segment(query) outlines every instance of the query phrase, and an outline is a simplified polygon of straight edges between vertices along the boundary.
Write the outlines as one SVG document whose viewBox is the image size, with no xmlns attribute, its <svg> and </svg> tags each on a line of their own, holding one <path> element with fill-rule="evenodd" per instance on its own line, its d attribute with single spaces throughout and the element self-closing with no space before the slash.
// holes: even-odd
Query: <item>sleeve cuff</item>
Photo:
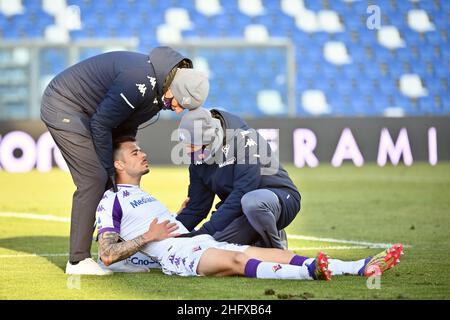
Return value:
<svg viewBox="0 0 450 320">
<path fill-rule="evenodd" d="M 119 234 L 120 234 L 120 230 L 119 228 L 109 227 L 104 227 L 106 228 L 102 228 L 98 230 L 98 235 L 99 235 L 105 232 L 115 232 Z"/>
</svg>

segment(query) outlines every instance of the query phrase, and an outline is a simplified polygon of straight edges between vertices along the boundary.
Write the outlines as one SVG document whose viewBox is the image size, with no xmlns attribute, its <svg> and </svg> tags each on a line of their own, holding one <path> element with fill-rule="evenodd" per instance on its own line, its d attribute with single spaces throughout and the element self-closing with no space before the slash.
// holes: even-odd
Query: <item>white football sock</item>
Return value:
<svg viewBox="0 0 450 320">
<path fill-rule="evenodd" d="M 268 262 L 261 262 L 258 266 L 256 272 L 256 277 L 263 279 L 287 279 L 310 280 L 314 280 L 310 275 L 306 263 L 302 266 L 296 266 L 287 264 L 283 264 Z"/>
<path fill-rule="evenodd" d="M 363 259 L 355 261 L 344 261 L 336 259 L 329 259 L 329 268 L 331 271 L 333 276 L 338 275 L 358 275 L 358 271 L 364 266 L 365 259 Z"/>
</svg>

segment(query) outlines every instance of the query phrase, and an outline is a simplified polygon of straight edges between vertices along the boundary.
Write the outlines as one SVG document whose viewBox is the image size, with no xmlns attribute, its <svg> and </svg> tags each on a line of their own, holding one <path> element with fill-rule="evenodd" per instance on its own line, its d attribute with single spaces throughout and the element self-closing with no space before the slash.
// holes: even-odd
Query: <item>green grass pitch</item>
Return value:
<svg viewBox="0 0 450 320">
<path fill-rule="evenodd" d="M 302 194 L 302 210 L 287 230 L 287 234 L 378 243 L 390 243 L 401 242 L 408 245 L 401 263 L 381 277 L 379 289 L 368 289 L 365 277 L 334 277 L 331 282 L 246 279 L 242 277 L 221 278 L 207 277 L 186 278 L 162 275 L 157 269 L 145 274 L 115 274 L 109 277 L 94 277 L 84 276 L 79 279 L 69 278 L 63 271 L 67 260 L 69 223 L 12 217 L 7 217 L 5 213 L 32 213 L 40 215 L 70 216 L 71 198 L 74 188 L 69 174 L 58 170 L 47 173 L 10 174 L 0 171 L 0 299 L 377 299 L 450 299 L 450 163 L 440 163 L 436 167 L 424 163 L 407 166 L 381 168 L 370 164 L 359 169 L 349 164 L 337 169 L 324 165 L 314 169 L 286 167 Z M 143 178 L 143 188 L 165 203 L 172 211 L 176 211 L 186 195 L 188 180 L 187 167 L 154 167 L 149 175 Z M 314 255 L 320 246 L 332 256 L 343 259 L 356 259 L 377 253 L 381 249 L 367 248 L 344 248 L 358 245 L 310 240 L 290 239 L 289 246 L 304 255 Z M 91 250 L 94 256 L 97 250 L 95 242 Z"/>
</svg>

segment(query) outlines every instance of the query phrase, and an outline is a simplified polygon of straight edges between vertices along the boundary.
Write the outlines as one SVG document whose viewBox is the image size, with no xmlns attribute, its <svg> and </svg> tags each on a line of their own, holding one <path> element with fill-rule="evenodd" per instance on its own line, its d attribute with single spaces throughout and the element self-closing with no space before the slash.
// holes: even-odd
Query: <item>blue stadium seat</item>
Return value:
<svg viewBox="0 0 450 320">
<path fill-rule="evenodd" d="M 410 71 L 406 69 L 404 64 L 399 62 L 397 63 L 396 63 L 388 65 L 388 73 L 391 77 L 398 78 L 403 74 L 407 73 Z"/>
<path fill-rule="evenodd" d="M 22 4 L 25 9 L 26 9 L 26 13 L 34 11 L 42 11 L 42 1 L 32 0 L 22 0 Z"/>
<path fill-rule="evenodd" d="M 331 106 L 331 110 L 333 115 L 342 116 L 350 116 L 354 115 L 354 112 L 351 100 L 351 97 L 347 95 L 340 95 L 336 93 L 334 94 L 328 94 L 327 97 L 327 101 L 330 106 Z"/>
<path fill-rule="evenodd" d="M 365 29 L 366 27 L 366 23 L 361 21 L 358 17 L 346 17 L 346 19 L 344 19 L 344 24 L 346 28 L 346 30 L 353 31 L 360 31 Z"/>
<path fill-rule="evenodd" d="M 265 6 L 266 11 L 271 12 L 279 11 L 281 10 L 281 6 L 279 2 L 278 1 L 268 0 L 264 0 L 263 2 L 264 8 Z"/>
<path fill-rule="evenodd" d="M 68 64 L 67 56 L 67 52 L 65 49 L 53 48 L 47 48 L 49 49 L 44 49 L 40 51 L 39 61 L 40 71 L 40 75 L 51 75 L 56 74 L 62 71 Z"/>
<path fill-rule="evenodd" d="M 345 17 L 351 14 L 352 12 L 351 6 L 346 3 L 343 1 L 334 1 L 329 3 L 332 10 L 338 12 L 340 15 Z"/>
<path fill-rule="evenodd" d="M 438 65 L 438 67 L 434 69 L 435 75 L 438 77 L 436 78 L 445 79 L 450 79 L 449 72 L 448 68 L 444 67 L 439 67 Z M 444 62 L 443 66 L 448 66 L 449 60 L 445 61 Z"/>
<path fill-rule="evenodd" d="M 388 79 L 384 79 L 383 81 L 379 81 L 379 83 L 380 93 L 383 95 L 388 96 L 397 94 L 398 90 L 396 83 Z"/>
<path fill-rule="evenodd" d="M 9 22 L 7 18 L 2 14 L 0 12 L 0 36 L 1 38 L 2 30 L 9 28 Z"/>
<path fill-rule="evenodd" d="M 362 77 L 361 71 L 357 65 L 358 64 L 352 64 L 346 65 L 342 67 L 342 76 L 346 79 L 357 79 Z"/>
<path fill-rule="evenodd" d="M 435 25 L 438 30 L 439 29 L 447 30 L 450 24 L 450 22 L 448 16 L 443 12 L 438 11 L 433 14 L 430 15 L 431 22 L 432 21 Z"/>
<path fill-rule="evenodd" d="M 329 64 L 325 64 L 327 65 L 322 65 L 322 66 L 319 72 L 323 78 L 327 80 L 334 79 L 341 81 L 341 80 L 345 81 L 348 79 L 342 79 L 342 77 L 341 73 L 337 67 L 333 65 Z"/>
<path fill-rule="evenodd" d="M 27 26 L 25 29 L 25 33 L 26 31 L 27 38 L 42 38 L 44 35 L 44 28 L 41 26 L 38 25 L 34 26 Z"/>
<path fill-rule="evenodd" d="M 428 13 L 432 12 L 435 13 L 439 12 L 439 8 L 435 6 L 435 2 L 433 1 L 418 1 L 417 4 L 418 8 L 425 10 Z"/>
<path fill-rule="evenodd" d="M 440 56 L 439 51 L 436 50 L 435 47 L 431 46 L 423 46 L 422 48 L 421 46 L 419 53 L 420 59 L 421 61 L 432 62 L 435 60 L 438 60 Z"/>
<path fill-rule="evenodd" d="M 437 99 L 434 96 L 430 95 L 429 96 L 420 98 L 417 102 L 420 112 L 426 115 L 443 115 L 444 113 L 444 109 L 442 105 L 443 104 L 438 103 Z"/>
<path fill-rule="evenodd" d="M 395 2 L 396 6 L 395 10 L 392 10 L 395 8 L 392 8 L 390 12 L 396 12 L 394 11 L 401 12 L 407 12 L 415 8 L 414 4 L 410 1 L 401 1 L 401 0 Z M 429 2 L 427 1 L 419 1 L 422 2 Z"/>
<path fill-rule="evenodd" d="M 17 40 L 21 38 L 25 35 L 25 32 L 22 30 L 18 28 L 7 28 L 3 30 L 3 38 L 9 40 Z"/>
<path fill-rule="evenodd" d="M 441 0 L 440 2 L 441 8 L 441 12 L 444 12 L 448 14 L 449 11 L 450 13 L 450 3 L 449 1 Z"/>
<path fill-rule="evenodd" d="M 375 94 L 377 89 L 374 85 L 374 81 L 367 79 L 363 77 L 360 77 L 355 79 L 357 87 L 357 92 L 368 95 Z"/>
<path fill-rule="evenodd" d="M 442 95 L 446 94 L 446 89 L 444 85 L 444 81 L 441 79 L 437 78 L 433 75 L 434 76 L 428 76 L 424 78 L 423 79 L 424 84 L 427 89 L 431 92 L 435 94 Z"/>
<path fill-rule="evenodd" d="M 326 32 L 316 32 L 314 35 L 314 42 L 322 46 L 327 42 L 331 40 L 332 36 L 332 35 Z"/>
<path fill-rule="evenodd" d="M 311 63 L 302 63 L 301 61 L 297 60 L 298 61 L 297 66 L 297 72 L 299 76 L 304 79 L 307 79 L 315 77 L 317 74 L 317 69 L 315 65 Z"/>
<path fill-rule="evenodd" d="M 362 117 L 363 116 L 382 116 L 383 114 L 384 108 L 378 107 L 379 106 L 373 104 L 372 100 L 369 96 L 369 98 L 365 97 L 363 101 L 362 100 L 363 104 L 356 104 L 352 102 L 352 109 L 354 113 L 354 115 Z"/>
<path fill-rule="evenodd" d="M 404 28 L 400 30 L 403 39 L 404 39 L 408 46 L 420 46 L 425 44 L 426 39 L 417 32 L 410 29 L 409 30 L 409 26 Z"/>
<path fill-rule="evenodd" d="M 313 11 L 319 11 L 325 8 L 322 5 L 321 1 L 311 0 L 305 0 L 304 3 L 306 8 Z"/>
<path fill-rule="evenodd" d="M 425 35 L 426 40 L 429 44 L 434 46 L 438 46 L 445 41 L 445 38 L 441 37 L 440 33 L 438 31 L 435 31 L 431 32 L 427 32 Z"/>
<path fill-rule="evenodd" d="M 406 62 L 410 62 L 414 61 L 415 63 L 417 61 L 417 57 L 415 56 L 410 48 L 400 48 L 396 50 L 396 52 L 397 62 L 401 62 L 402 63 Z M 396 61 L 390 61 L 393 63 Z"/>
<path fill-rule="evenodd" d="M 348 52 L 351 57 L 352 57 L 353 63 L 354 64 L 358 63 L 359 62 L 366 62 L 369 58 L 366 48 L 361 46 L 355 45 L 350 45 L 352 46 L 348 46 Z M 372 59 L 374 58 L 373 56 Z"/>
<path fill-rule="evenodd" d="M 81 9 L 83 29 L 69 32 L 72 40 L 87 39 L 94 37 L 106 38 L 138 36 L 140 41 L 138 51 L 147 53 L 150 48 L 160 45 L 156 37 L 156 31 L 159 25 L 165 24 L 166 9 L 180 7 L 186 9 L 193 24 L 193 30 L 182 30 L 182 38 L 201 37 L 216 39 L 231 38 L 243 38 L 245 28 L 251 24 L 265 25 L 271 37 L 288 37 L 295 46 L 296 58 L 296 89 L 298 97 L 297 109 L 300 115 L 306 115 L 300 103 L 301 93 L 306 89 L 322 90 L 333 108 L 332 115 L 362 116 L 381 115 L 387 106 L 402 106 L 407 115 L 450 114 L 450 95 L 447 87 L 450 81 L 448 69 L 450 65 L 450 43 L 448 39 L 450 0 L 424 0 L 416 2 L 405 0 L 363 0 L 350 3 L 341 0 L 331 1 L 304 0 L 306 8 L 315 12 L 322 10 L 333 10 L 337 12 L 346 30 L 335 34 L 320 32 L 307 33 L 298 29 L 293 17 L 283 12 L 279 1 L 262 0 L 266 12 L 262 16 L 250 17 L 240 11 L 237 0 L 230 1 L 220 0 L 224 13 L 209 17 L 195 10 L 195 1 L 172 0 L 168 1 L 146 0 L 113 1 L 109 0 L 67 0 L 68 5 L 78 5 Z M 242 115 L 264 116 L 258 108 L 242 105 L 242 86 L 248 89 L 248 100 L 255 106 L 257 92 L 263 88 L 278 90 L 285 98 L 287 87 L 283 79 L 287 70 L 284 50 L 266 49 L 243 49 L 237 51 L 220 49 L 196 48 L 196 54 L 208 60 L 211 70 L 211 94 L 207 102 L 221 105 Z M 21 0 L 26 9 L 24 13 L 7 18 L 0 13 L 0 38 L 12 40 L 43 37 L 46 26 L 54 24 L 54 17 L 43 11 L 41 0 Z M 405 42 L 405 48 L 390 50 L 378 44 L 376 31 L 367 29 L 366 23 L 368 16 L 367 7 L 372 4 L 378 5 L 383 16 L 382 24 L 396 26 Z M 397 87 L 398 77 L 408 72 L 416 73 L 422 78 L 429 93 L 428 97 L 414 101 L 402 96 Z M 323 47 L 327 41 L 339 41 L 344 43 L 352 60 L 351 64 L 339 67 L 324 60 Z M 416 8 L 425 9 L 437 30 L 421 34 L 411 29 L 406 20 L 408 11 Z M 40 73 L 53 73 L 65 63 L 57 53 L 43 53 Z M 81 59 L 101 52 L 100 48 L 83 50 Z"/>
<path fill-rule="evenodd" d="M 421 77 L 432 76 L 433 74 L 433 69 L 430 69 L 425 62 L 421 61 L 419 62 L 410 62 L 410 64 L 411 72 L 414 73 L 418 74 Z"/>
<path fill-rule="evenodd" d="M 377 45 L 372 48 L 375 56 L 375 61 L 379 63 L 393 64 L 397 62 L 402 59 L 398 59 L 399 50 L 402 50 L 398 48 L 395 52 L 397 53 L 397 58 L 395 54 L 388 49 L 384 47 Z M 407 50 L 407 54 L 409 55 L 411 50 Z"/>
<path fill-rule="evenodd" d="M 371 110 L 370 108 L 371 114 L 369 115 L 383 115 L 384 110 L 387 108 L 392 107 L 389 97 L 385 95 L 376 94 L 372 94 L 371 96 L 373 103 Z"/>
<path fill-rule="evenodd" d="M 406 97 L 400 93 L 398 93 L 394 96 L 394 100 L 395 106 L 403 108 L 406 114 L 412 116 L 421 115 L 420 107 L 418 106 L 413 104 L 412 99 Z"/>
<path fill-rule="evenodd" d="M 350 95 L 355 92 L 355 88 L 353 86 L 351 81 L 347 81 L 339 80 L 336 83 L 336 88 L 338 93 L 342 95 Z"/>
<path fill-rule="evenodd" d="M 70 38 L 73 40 L 79 40 L 83 39 L 88 38 L 88 33 L 87 35 L 86 29 L 81 29 L 83 30 L 76 30 L 70 31 Z"/>
</svg>

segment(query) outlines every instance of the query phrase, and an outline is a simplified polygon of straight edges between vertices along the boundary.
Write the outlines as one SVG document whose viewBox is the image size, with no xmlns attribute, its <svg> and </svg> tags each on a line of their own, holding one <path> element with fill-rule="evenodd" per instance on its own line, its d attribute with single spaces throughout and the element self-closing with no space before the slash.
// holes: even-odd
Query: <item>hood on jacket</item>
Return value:
<svg viewBox="0 0 450 320">
<path fill-rule="evenodd" d="M 157 47 L 152 50 L 149 55 L 149 61 L 153 67 L 156 76 L 157 82 L 157 91 L 159 96 L 162 96 L 163 92 L 162 92 L 165 79 L 171 70 L 180 62 L 185 59 L 189 61 L 192 67 L 192 61 L 175 50 L 170 47 L 166 46 L 160 46 L 162 47 Z"/>
<path fill-rule="evenodd" d="M 250 129 L 247 123 L 241 118 L 235 115 L 222 110 L 212 109 L 211 113 L 216 116 L 218 115 L 223 123 L 221 127 L 224 130 L 221 130 L 219 136 L 214 139 L 210 147 L 211 151 L 209 157 L 205 158 L 204 161 L 209 161 L 211 157 L 215 156 L 216 153 L 223 145 L 230 144 L 231 140 L 237 138 L 240 132 Z M 226 135 L 226 133 L 226 129 L 234 129 L 234 135 Z M 224 134 L 225 136 L 225 143 L 223 140 Z"/>
<path fill-rule="evenodd" d="M 232 135 L 226 136 L 226 142 L 228 142 L 234 138 L 239 132 L 238 128 L 239 129 L 244 131 L 249 129 L 249 127 L 247 123 L 241 118 L 235 115 L 222 110 L 214 109 L 210 110 L 214 114 L 218 114 L 222 119 L 224 123 L 224 130 L 228 129 L 232 129 L 236 132 Z"/>
</svg>

